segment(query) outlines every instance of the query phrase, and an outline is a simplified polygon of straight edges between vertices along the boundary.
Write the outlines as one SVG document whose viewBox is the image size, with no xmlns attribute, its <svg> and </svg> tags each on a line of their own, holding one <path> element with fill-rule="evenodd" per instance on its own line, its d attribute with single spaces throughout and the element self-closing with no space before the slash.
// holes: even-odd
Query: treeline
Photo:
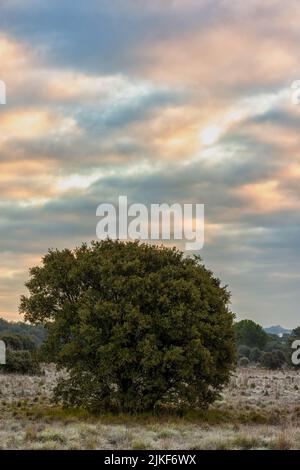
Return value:
<svg viewBox="0 0 300 470">
<path fill-rule="evenodd" d="M 265 332 L 262 326 L 250 320 L 242 320 L 234 324 L 235 332 L 237 356 L 237 364 L 241 366 L 258 365 L 270 369 L 275 369 L 292 366 L 291 360 L 292 352 L 291 345 L 294 339 L 300 339 L 300 327 L 293 330 L 291 335 L 285 334 L 281 337 Z M 40 354 L 40 348 L 46 336 L 45 329 L 41 326 L 30 325 L 23 322 L 12 323 L 0 318 L 0 339 L 5 342 L 7 350 L 6 365 L 0 365 L 0 371 L 7 373 L 39 374 L 41 371 L 39 364 Z"/>
<path fill-rule="evenodd" d="M 28 338 L 37 346 L 41 345 L 45 337 L 45 330 L 43 326 L 30 325 L 26 323 L 22 322 L 10 322 L 0 317 L 0 335 L 17 335 Z"/>
<path fill-rule="evenodd" d="M 271 369 L 278 369 L 284 367 L 293 367 L 291 360 L 292 352 L 291 345 L 294 340 L 300 338 L 300 327 L 293 330 L 291 334 L 285 334 L 281 336 L 266 333 L 262 327 L 262 326 L 250 320 L 243 320 L 236 323 L 235 327 L 237 350 L 237 358 L 239 366 L 258 365 Z"/>
<path fill-rule="evenodd" d="M 6 365 L 0 365 L 0 371 L 6 373 L 37 374 L 41 373 L 39 362 L 39 349 L 45 337 L 45 331 L 43 327 L 31 325 L 21 322 L 14 323 L 0 318 L 0 340 L 4 341 L 6 348 Z"/>
</svg>

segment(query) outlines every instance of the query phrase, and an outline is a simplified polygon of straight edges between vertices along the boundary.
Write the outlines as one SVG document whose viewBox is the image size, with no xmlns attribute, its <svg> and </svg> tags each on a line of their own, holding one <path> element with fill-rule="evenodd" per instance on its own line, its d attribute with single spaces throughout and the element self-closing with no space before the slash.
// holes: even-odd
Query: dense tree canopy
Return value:
<svg viewBox="0 0 300 470">
<path fill-rule="evenodd" d="M 33 341 L 36 346 L 38 346 L 43 342 L 45 335 L 44 327 L 40 326 L 30 325 L 23 322 L 10 322 L 0 317 L 0 336 L 7 335 L 17 335 L 21 337 L 25 337 L 29 338 Z"/>
<path fill-rule="evenodd" d="M 241 320 L 235 324 L 235 327 L 237 344 L 245 345 L 251 348 L 256 347 L 260 349 L 264 348 L 268 340 L 268 334 L 263 330 L 262 326 L 258 324 L 251 320 Z"/>
<path fill-rule="evenodd" d="M 291 337 L 292 340 L 299 339 L 300 339 L 300 328 L 299 326 L 297 327 L 296 328 L 292 330 Z"/>
<path fill-rule="evenodd" d="M 114 410 L 133 411 L 148 410 L 165 404 L 172 405 L 204 406 L 213 401 L 224 384 L 228 381 L 235 356 L 233 316 L 228 307 L 229 292 L 212 273 L 203 266 L 199 258 L 185 258 L 181 251 L 134 242 L 105 241 L 84 244 L 74 250 L 50 250 L 43 258 L 42 266 L 32 268 L 27 286 L 30 295 L 21 299 L 20 310 L 28 321 L 44 325 L 48 333 L 45 343 L 45 351 L 48 357 L 68 372 L 56 388 L 56 396 L 66 404 L 83 406 L 96 410 Z"/>
<path fill-rule="evenodd" d="M 9 333 L 5 334 L 6 333 L 0 333 L 0 340 L 4 341 L 7 347 L 14 350 L 25 350 L 32 351 L 36 349 L 37 348 L 36 344 L 31 337 L 25 335 L 13 334 Z"/>
</svg>

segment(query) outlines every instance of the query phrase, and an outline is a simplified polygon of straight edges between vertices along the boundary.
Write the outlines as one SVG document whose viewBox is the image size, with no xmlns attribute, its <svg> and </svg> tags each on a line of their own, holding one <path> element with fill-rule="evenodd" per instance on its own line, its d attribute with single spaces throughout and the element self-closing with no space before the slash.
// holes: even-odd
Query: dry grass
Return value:
<svg viewBox="0 0 300 470">
<path fill-rule="evenodd" d="M 207 412 L 191 412 L 182 417 L 166 415 L 161 417 L 145 415 L 133 417 L 108 415 L 96 417 L 81 411 L 66 411 L 52 405 L 50 399 L 56 377 L 54 368 L 47 368 L 44 376 L 36 377 L 13 375 L 0 375 L 0 449 L 7 449 L 237 449 L 278 449 L 283 450 L 300 448 L 300 408 L 299 404 L 300 376 L 297 371 L 278 371 L 272 372 L 259 369 L 239 369 L 222 395 L 221 399 Z"/>
</svg>

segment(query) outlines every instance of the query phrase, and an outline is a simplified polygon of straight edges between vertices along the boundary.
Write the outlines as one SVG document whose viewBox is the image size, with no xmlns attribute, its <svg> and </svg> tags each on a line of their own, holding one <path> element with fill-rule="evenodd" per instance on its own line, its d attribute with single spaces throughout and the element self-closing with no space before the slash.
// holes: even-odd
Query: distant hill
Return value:
<svg viewBox="0 0 300 470">
<path fill-rule="evenodd" d="M 284 328 L 279 325 L 275 325 L 277 326 L 273 326 L 265 328 L 264 327 L 264 331 L 269 334 L 273 334 L 276 335 L 281 336 L 285 334 L 289 335 L 290 333 L 291 335 L 292 330 L 289 330 Z"/>
<path fill-rule="evenodd" d="M 0 334 L 15 334 L 27 336 L 31 338 L 38 347 L 43 341 L 45 337 L 45 329 L 41 326 L 36 326 L 27 324 L 23 322 L 10 322 L 0 317 Z"/>
</svg>

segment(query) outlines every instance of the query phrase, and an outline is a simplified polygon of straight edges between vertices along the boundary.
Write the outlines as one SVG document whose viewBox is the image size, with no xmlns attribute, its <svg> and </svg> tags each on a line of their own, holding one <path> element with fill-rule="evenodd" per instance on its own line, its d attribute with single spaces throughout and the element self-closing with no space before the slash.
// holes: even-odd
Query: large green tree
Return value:
<svg viewBox="0 0 300 470">
<path fill-rule="evenodd" d="M 74 250 L 51 250 L 44 256 L 41 266 L 30 269 L 30 279 L 26 285 L 29 290 L 29 296 L 21 298 L 20 310 L 29 322 L 44 324 L 47 330 L 45 349 L 48 359 L 53 360 L 66 372 L 56 388 L 56 397 L 68 405 L 85 407 L 95 410 L 111 410 L 134 411 L 149 410 L 162 405 L 205 406 L 214 400 L 224 384 L 228 381 L 235 357 L 233 315 L 228 308 L 229 292 L 212 273 L 203 266 L 199 257 L 185 258 L 181 251 L 135 242 L 105 241 L 84 244 Z"/>
</svg>

